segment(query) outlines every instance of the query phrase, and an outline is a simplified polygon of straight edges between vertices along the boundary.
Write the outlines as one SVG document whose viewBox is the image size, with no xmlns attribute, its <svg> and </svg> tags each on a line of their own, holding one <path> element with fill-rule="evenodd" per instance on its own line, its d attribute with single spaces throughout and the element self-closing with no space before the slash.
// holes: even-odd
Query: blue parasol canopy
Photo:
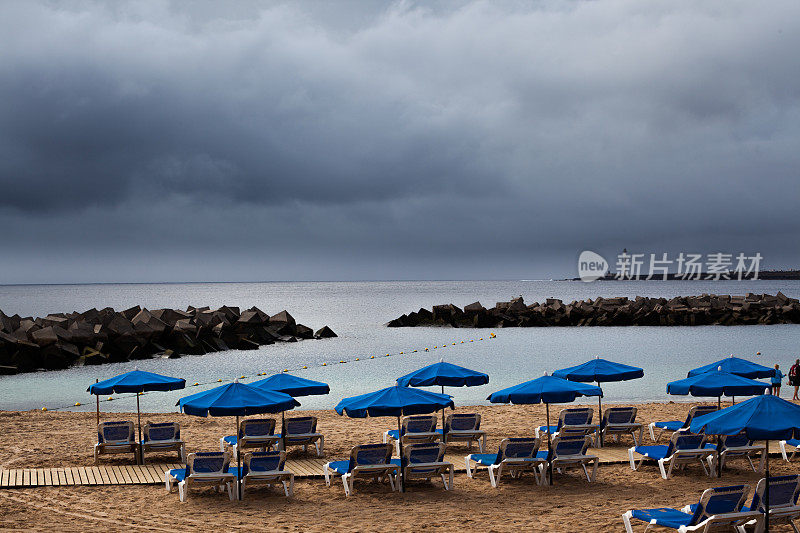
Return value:
<svg viewBox="0 0 800 533">
<path fill-rule="evenodd" d="M 294 397 L 329 394 L 330 388 L 328 384 L 296 376 L 286 373 L 279 373 L 249 384 L 257 388 L 281 392 Z"/>
<path fill-rule="evenodd" d="M 438 386 L 451 386 L 455 387 L 483 385 L 489 383 L 489 377 L 487 374 L 468 369 L 448 362 L 441 361 L 436 363 L 426 366 L 401 377 L 397 381 L 398 385 L 405 387 Z"/>
<path fill-rule="evenodd" d="M 689 395 L 703 397 L 738 396 L 750 396 L 763 394 L 771 385 L 720 370 L 716 370 L 667 383 L 667 393 L 677 395 Z"/>
<path fill-rule="evenodd" d="M 115 393 L 136 393 L 150 391 L 168 391 L 182 389 L 185 387 L 185 379 L 169 377 L 150 372 L 142 371 L 137 369 L 91 385 L 86 391 L 96 395 L 103 395 Z"/>
<path fill-rule="evenodd" d="M 582 382 L 595 382 L 599 383 L 606 382 L 624 381 L 643 377 L 644 373 L 643 369 L 632 366 L 614 362 L 599 358 L 595 358 L 582 364 L 554 371 L 553 376 L 560 377 L 571 381 Z"/>
<path fill-rule="evenodd" d="M 184 413 L 197 416 L 242 416 L 267 413 L 276 413 L 291 409 L 300 405 L 294 398 L 284 393 L 255 387 L 236 381 L 205 391 L 181 398 L 177 404 Z"/>
<path fill-rule="evenodd" d="M 428 414 L 447 407 L 455 408 L 451 396 L 428 391 L 398 386 L 393 386 L 373 392 L 344 399 L 334 408 L 339 415 L 345 414 L 350 417 L 357 418 L 364 418 L 368 416 L 401 416 L 419 414 Z"/>
<path fill-rule="evenodd" d="M 687 377 L 690 377 L 701 374 L 715 371 L 720 368 L 722 371 L 752 379 L 771 377 L 775 376 L 775 369 L 765 366 L 731 355 L 730 357 L 722 359 L 716 362 L 693 369 L 688 372 Z"/>
<path fill-rule="evenodd" d="M 762 395 L 747 400 L 738 404 L 694 419 L 691 424 L 690 431 L 694 433 L 704 432 L 708 434 L 725 435 L 734 435 L 744 431 L 750 440 L 785 440 L 800 437 L 800 406 L 773 395 Z"/>
<path fill-rule="evenodd" d="M 562 378 L 550 375 L 545 375 L 533 380 L 495 392 L 486 399 L 493 403 L 531 404 L 546 403 L 566 403 L 574 401 L 578 396 L 602 396 L 602 391 L 600 387 L 577 382 L 573 382 Z"/>
</svg>

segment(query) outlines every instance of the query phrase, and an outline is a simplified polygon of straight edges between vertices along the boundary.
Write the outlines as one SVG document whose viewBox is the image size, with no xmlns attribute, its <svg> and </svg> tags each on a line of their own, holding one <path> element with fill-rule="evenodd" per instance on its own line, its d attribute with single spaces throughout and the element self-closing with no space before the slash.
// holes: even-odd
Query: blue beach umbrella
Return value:
<svg viewBox="0 0 800 533">
<path fill-rule="evenodd" d="M 444 394 L 444 387 L 480 386 L 489 383 L 489 375 L 446 362 L 441 361 L 416 370 L 397 379 L 398 386 L 408 387 L 441 386 L 441 393 Z M 442 408 L 442 433 L 444 437 L 445 425 L 445 410 Z"/>
<path fill-rule="evenodd" d="M 549 407 L 550 403 L 569 403 L 582 396 L 602 396 L 602 389 L 598 386 L 571 381 L 558 377 L 549 375 L 545 372 L 543 376 L 527 382 L 498 391 L 490 395 L 487 399 L 492 403 L 533 404 L 545 403 L 546 409 L 547 426 L 550 427 Z M 548 431 L 548 452 L 551 451 L 550 431 Z M 550 483 L 552 484 L 552 465 L 550 465 L 549 472 Z"/>
<path fill-rule="evenodd" d="M 775 369 L 765 366 L 731 355 L 730 357 L 722 359 L 716 362 L 693 369 L 688 372 L 687 377 L 690 377 L 701 374 L 715 371 L 721 368 L 722 371 L 752 379 L 771 377 L 775 376 Z"/>
<path fill-rule="evenodd" d="M 721 396 L 751 396 L 763 394 L 771 385 L 734 374 L 718 369 L 718 370 L 696 375 L 683 379 L 667 383 L 667 393 L 674 395 L 689 395 L 701 397 L 718 397 L 718 408 L 720 408 Z"/>
<path fill-rule="evenodd" d="M 593 359 L 582 364 L 554 371 L 552 375 L 572 381 L 579 382 L 593 382 L 599 384 L 605 382 L 614 382 L 631 380 L 640 378 L 644 376 L 644 370 L 641 368 L 610 361 L 597 357 Z M 603 415 L 602 406 L 602 396 L 598 396 L 598 406 L 599 410 L 598 414 L 601 420 Z M 602 431 L 600 437 L 600 446 L 603 446 Z"/>
<path fill-rule="evenodd" d="M 773 395 L 761 395 L 722 410 L 695 418 L 690 425 L 690 431 L 697 433 L 704 431 L 708 434 L 734 435 L 744 431 L 749 440 L 765 440 L 766 468 L 766 477 L 769 481 L 769 440 L 785 440 L 800 437 L 800 406 Z M 769 483 L 766 484 L 764 501 L 767 512 L 765 518 L 765 529 L 769 532 Z"/>
<path fill-rule="evenodd" d="M 191 415 L 204 417 L 231 416 L 236 416 L 236 432 L 238 435 L 239 417 L 249 415 L 281 412 L 297 407 L 300 403 L 292 397 L 284 393 L 270 390 L 260 389 L 234 380 L 234 382 L 188 396 L 179 399 L 177 404 L 184 413 Z M 237 490 L 241 499 L 240 481 L 241 467 L 241 454 L 237 454 Z"/>
<path fill-rule="evenodd" d="M 454 408 L 454 403 L 450 396 L 433 392 L 398 386 L 393 386 L 373 392 L 343 399 L 336 405 L 335 410 L 338 414 L 358 418 L 392 416 L 397 417 L 398 434 L 401 430 L 400 417 L 408 415 L 429 414 L 448 407 Z M 401 460 L 400 477 L 400 490 L 404 492 L 404 484 L 402 463 L 403 451 L 401 438 L 399 443 Z"/>
<path fill-rule="evenodd" d="M 251 386 L 259 388 L 281 392 L 289 395 L 293 397 L 298 397 L 316 395 L 324 395 L 330 393 L 330 388 L 328 384 L 296 376 L 286 373 L 278 373 L 250 384 Z M 286 427 L 285 424 L 285 412 L 282 411 L 281 439 L 284 451 L 286 449 L 285 442 Z"/>
<path fill-rule="evenodd" d="M 146 371 L 141 371 L 136 368 L 134 370 L 91 385 L 86 391 L 97 396 L 97 421 L 99 426 L 99 395 L 127 393 L 136 393 L 138 437 L 141 444 L 141 427 L 139 393 L 151 391 L 168 391 L 181 389 L 185 388 L 185 379 L 170 377 Z M 140 448 L 139 460 L 143 462 L 143 456 Z"/>
</svg>

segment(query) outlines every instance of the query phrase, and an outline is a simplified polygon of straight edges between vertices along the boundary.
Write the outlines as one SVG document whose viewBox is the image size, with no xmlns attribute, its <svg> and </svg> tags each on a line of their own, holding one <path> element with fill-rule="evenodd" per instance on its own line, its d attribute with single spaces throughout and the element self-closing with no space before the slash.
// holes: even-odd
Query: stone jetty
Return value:
<svg viewBox="0 0 800 533">
<path fill-rule="evenodd" d="M 45 369 L 62 369 L 75 365 L 92 365 L 164 356 L 174 358 L 186 355 L 198 355 L 231 349 L 254 350 L 260 346 L 281 342 L 294 342 L 305 339 L 337 337 L 327 325 L 314 332 L 311 328 L 299 323 L 285 310 L 271 316 L 255 307 L 242 311 L 237 307 L 224 306 L 215 310 L 204 307 L 190 307 L 185 311 L 173 309 L 149 310 L 136 306 L 123 311 L 106 308 L 101 310 L 91 309 L 85 312 L 58 313 L 39 318 L 8 316 L 0 310 L 0 373 L 10 374 Z"/>
<path fill-rule="evenodd" d="M 388 327 L 447 326 L 465 328 L 598 326 L 669 326 L 795 324 L 800 323 L 800 302 L 779 292 L 775 295 L 749 293 L 744 296 L 706 294 L 671 298 L 629 297 L 599 298 L 565 303 L 559 299 L 549 298 L 540 303 L 526 304 L 521 296 L 506 302 L 499 302 L 490 310 L 477 302 L 467 305 L 462 309 L 453 304 L 439 305 L 402 315 L 388 323 Z"/>
</svg>

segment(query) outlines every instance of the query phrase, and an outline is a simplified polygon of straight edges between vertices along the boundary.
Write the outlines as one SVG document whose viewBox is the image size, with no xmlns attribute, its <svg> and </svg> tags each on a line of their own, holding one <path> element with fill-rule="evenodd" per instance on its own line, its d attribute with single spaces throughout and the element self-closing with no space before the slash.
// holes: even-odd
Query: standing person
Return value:
<svg viewBox="0 0 800 533">
<path fill-rule="evenodd" d="M 771 378 L 772 390 L 772 394 L 779 397 L 780 395 L 781 383 L 783 376 L 782 372 L 779 369 L 779 364 L 775 364 L 775 375 Z"/>
<path fill-rule="evenodd" d="M 800 400 L 798 397 L 798 390 L 800 387 L 800 359 L 796 359 L 795 364 L 790 368 L 789 375 L 789 379 L 790 385 L 794 386 L 794 394 L 792 400 Z"/>
</svg>

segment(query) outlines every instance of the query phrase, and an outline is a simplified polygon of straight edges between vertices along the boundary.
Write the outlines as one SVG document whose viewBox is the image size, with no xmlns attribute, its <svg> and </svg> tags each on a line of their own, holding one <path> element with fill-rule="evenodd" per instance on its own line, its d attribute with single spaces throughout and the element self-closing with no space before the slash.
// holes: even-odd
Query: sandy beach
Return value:
<svg viewBox="0 0 800 533">
<path fill-rule="evenodd" d="M 457 473 L 454 490 L 446 493 L 440 483 L 410 482 L 406 494 L 392 493 L 388 487 L 367 482 L 357 483 L 355 496 L 346 499 L 339 482 L 328 487 L 319 479 L 297 480 L 294 498 L 286 499 L 278 489 L 254 488 L 243 502 L 234 502 L 209 490 L 194 491 L 186 503 L 179 503 L 177 493 L 167 494 L 162 486 L 47 487 L 0 490 L 0 526 L 4 529 L 83 531 L 90 529 L 119 530 L 180 531 L 185 529 L 315 531 L 347 529 L 352 531 L 461 530 L 503 531 L 524 530 L 569 532 L 579 530 L 622 531 L 621 515 L 626 509 L 666 506 L 681 506 L 695 501 L 706 487 L 748 482 L 753 487 L 759 476 L 740 461 L 727 468 L 722 480 L 710 479 L 694 466 L 666 481 L 661 479 L 654 464 L 633 472 L 626 464 L 601 465 L 596 483 L 588 483 L 576 470 L 557 477 L 555 487 L 537 486 L 530 475 L 519 480 L 505 479 L 497 490 L 491 487 L 485 472 L 473 479 Z M 39 412 L 0 412 L 0 468 L 85 466 L 93 463 L 95 413 Z M 345 458 L 354 444 L 380 442 L 382 431 L 392 426 L 394 418 L 351 419 L 326 411 L 302 411 L 319 417 L 319 429 L 326 434 L 326 459 Z M 502 437 L 523 435 L 545 420 L 544 406 L 459 407 L 458 412 L 479 411 L 489 434 L 488 451 L 494 451 Z M 233 418 L 200 418 L 178 414 L 145 414 L 142 421 L 179 420 L 188 451 L 218 450 L 218 437 L 232 432 Z M 691 403 L 653 403 L 639 405 L 639 421 L 683 418 Z M 775 459 L 771 462 L 773 474 L 798 473 L 798 466 Z M 103 458 L 103 464 L 130 464 L 127 456 Z M 173 453 L 162 457 L 147 456 L 150 463 L 175 461 Z M 116 413 L 101 415 L 101 420 L 136 418 Z M 452 446 L 450 453 L 467 455 L 466 447 Z M 630 440 L 625 440 L 607 445 L 629 448 Z M 289 457 L 302 456 L 300 449 L 291 452 Z"/>
</svg>

